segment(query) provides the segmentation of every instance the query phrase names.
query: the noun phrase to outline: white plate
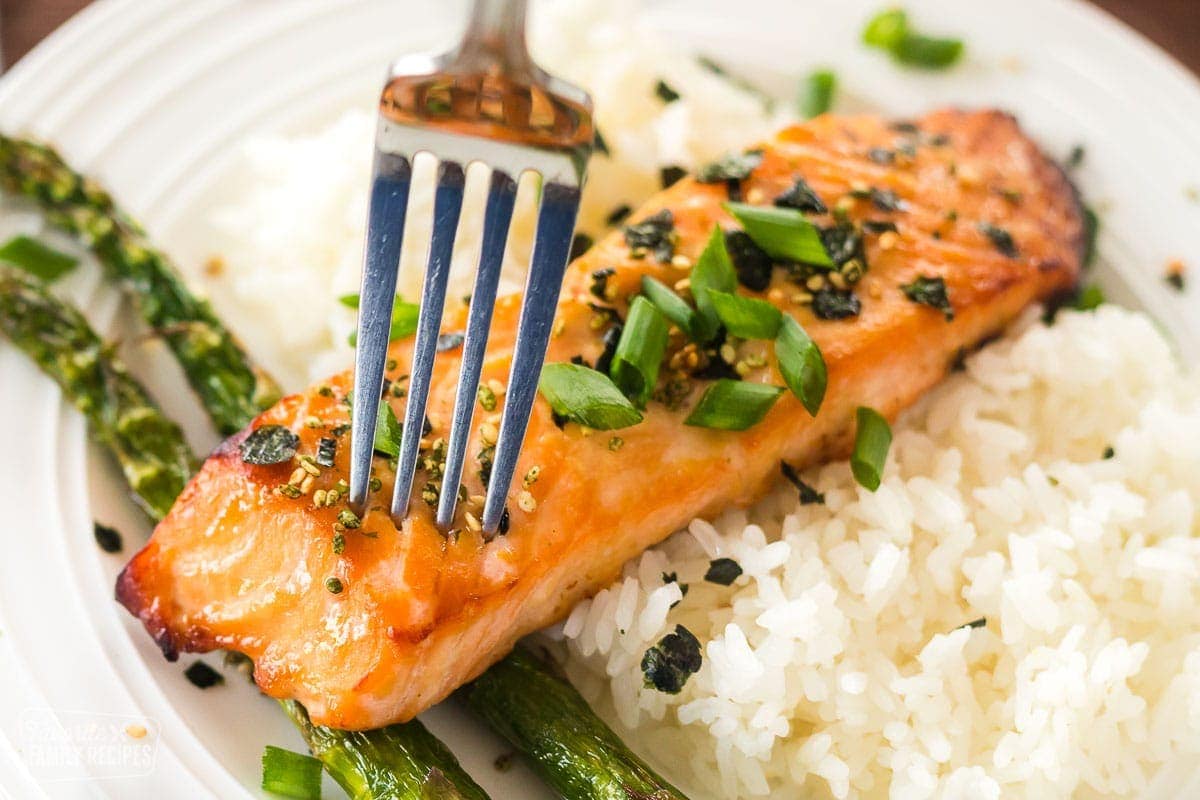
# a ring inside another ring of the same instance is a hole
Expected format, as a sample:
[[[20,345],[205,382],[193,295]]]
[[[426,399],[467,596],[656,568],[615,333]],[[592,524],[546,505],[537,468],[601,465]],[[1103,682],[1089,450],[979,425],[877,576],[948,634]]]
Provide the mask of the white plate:
[[[20,798],[232,798],[260,796],[258,758],[264,743],[300,748],[300,740],[272,705],[240,681],[203,694],[185,682],[179,666],[167,664],[138,625],[111,601],[113,580],[123,558],[103,555],[92,542],[91,520],[104,519],[124,530],[131,550],[145,529],[104,458],[86,445],[84,422],[22,355],[0,342],[0,418],[6,420],[0,468],[3,546],[0,556],[0,789]],[[1199,279],[1184,296],[1163,288],[1162,267],[1172,257],[1200,267],[1200,209],[1184,192],[1200,181],[1200,88],[1191,76],[1143,40],[1090,7],[1070,0],[1008,0],[1003,7],[952,0],[909,0],[910,10],[969,41],[970,60],[947,75],[904,72],[855,44],[862,22],[880,0],[740,0],[735,12],[718,0],[655,3],[651,15],[669,36],[696,47],[790,95],[796,77],[815,64],[831,64],[842,78],[847,106],[868,106],[907,115],[938,104],[997,105],[1012,109],[1052,153],[1065,154],[1078,141],[1087,144],[1087,162],[1079,177],[1085,195],[1105,209],[1101,245],[1107,261],[1132,270],[1123,277],[1105,265],[1099,274],[1117,299],[1149,309],[1169,329],[1188,361],[1200,359]],[[251,131],[306,128],[356,103],[370,104],[386,61],[405,50],[448,42],[456,32],[465,3],[376,0],[106,0],[96,3],[43,43],[0,82],[0,128],[52,138],[80,166],[102,178],[192,270],[207,254],[193,224],[231,143]],[[450,706],[423,716],[496,798],[550,796],[521,766],[501,775],[490,762],[507,748]],[[213,443],[173,364],[137,346],[139,369],[175,416],[196,421],[188,433],[199,448]],[[85,273],[69,287],[97,324],[118,335],[116,296]],[[90,733],[92,746],[71,759],[57,726]],[[150,731],[137,741],[123,732],[132,723]]]

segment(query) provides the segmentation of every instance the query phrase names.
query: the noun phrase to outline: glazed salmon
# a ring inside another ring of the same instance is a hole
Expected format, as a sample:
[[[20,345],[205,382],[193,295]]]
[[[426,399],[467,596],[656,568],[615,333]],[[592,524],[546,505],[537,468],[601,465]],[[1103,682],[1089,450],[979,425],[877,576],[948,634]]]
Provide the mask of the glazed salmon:
[[[828,371],[828,393],[815,418],[789,392],[782,395],[759,424],[739,433],[684,425],[719,357],[691,348],[674,331],[656,392],[641,423],[616,431],[595,431],[555,418],[543,397],[536,402],[510,501],[507,531],[487,542],[476,525],[484,466],[496,419],[485,392],[476,414],[468,471],[458,529],[446,536],[433,525],[440,436],[445,435],[458,374],[458,351],[440,354],[431,391],[423,464],[409,515],[398,529],[386,513],[393,476],[385,458],[376,458],[377,483],[362,521],[345,513],[349,372],[284,399],[216,450],[118,580],[117,597],[139,618],[167,655],[224,648],[248,654],[263,692],[300,700],[318,724],[358,730],[410,719],[504,656],[520,637],[562,618],[574,604],[613,580],[624,562],[697,517],[752,503],[778,478],[781,460],[798,467],[847,455],[853,443],[855,407],[869,406],[892,418],[938,381],[962,353],[994,335],[1031,303],[1071,289],[1080,271],[1084,234],[1079,205],[1070,183],[1004,113],[946,110],[900,125],[872,117],[825,117],[784,130],[756,151],[748,177],[702,183],[687,177],[652,199],[632,217],[634,223],[651,220],[649,245],[618,230],[573,263],[560,301],[548,361],[596,363],[604,351],[604,332],[625,310],[647,274],[687,294],[686,277],[715,227],[738,228],[722,205],[732,193],[748,203],[768,206],[791,189],[791,204],[813,206],[813,221],[831,226],[835,212],[862,234],[861,263],[841,278],[805,276],[749,258],[730,240],[744,293],[767,300],[796,319],[820,346]],[[274,466],[245,463],[240,446],[251,431],[267,425],[285,426],[300,438],[296,456]],[[506,380],[520,296],[498,302],[484,382]],[[735,368],[745,380],[783,385],[767,343],[748,341],[735,347]],[[412,342],[395,342],[384,396],[403,419],[403,382]],[[943,278],[950,308],[915,302],[900,288],[919,278]],[[332,468],[314,462],[323,438],[338,442]],[[821,203],[797,190],[795,179],[803,178]]]

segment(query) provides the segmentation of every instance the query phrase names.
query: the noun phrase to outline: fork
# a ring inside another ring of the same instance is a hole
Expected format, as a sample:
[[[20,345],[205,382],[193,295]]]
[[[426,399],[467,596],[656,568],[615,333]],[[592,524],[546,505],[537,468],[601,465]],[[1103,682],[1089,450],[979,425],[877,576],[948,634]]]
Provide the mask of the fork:
[[[438,159],[431,233],[390,513],[398,525],[408,510],[417,463],[468,164],[479,162],[491,167],[483,224],[482,245],[471,299],[436,519],[441,530],[449,532],[453,523],[507,235],[521,174],[532,171],[542,181],[535,238],[481,523],[484,538],[491,539],[501,527],[506,500],[526,432],[566,266],[593,136],[590,99],[584,91],[544,72],[530,59],[525,42],[526,0],[477,0],[460,46],[446,54],[404,56],[392,65],[380,102],[362,274],[355,366],[349,503],[360,514],[366,509],[377,421],[373,399],[380,399],[414,155],[427,152]]]

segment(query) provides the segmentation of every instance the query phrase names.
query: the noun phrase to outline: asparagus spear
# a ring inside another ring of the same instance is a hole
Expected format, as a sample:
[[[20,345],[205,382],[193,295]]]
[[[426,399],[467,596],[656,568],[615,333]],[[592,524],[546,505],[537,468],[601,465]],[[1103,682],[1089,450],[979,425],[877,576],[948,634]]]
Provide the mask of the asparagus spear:
[[[161,412],[143,388],[128,373],[124,365],[86,323],[79,313],[48,295],[38,282],[15,268],[0,266],[0,329],[60,384],[64,394],[87,418],[95,438],[109,449],[121,468],[135,498],[152,518],[161,519],[194,470],[196,464],[179,428]]]
[[[418,721],[362,732],[341,731],[312,725],[303,707],[294,701],[282,701],[282,706],[303,734],[314,755],[321,760],[329,774],[356,800],[379,797],[420,800],[486,800],[487,796],[463,771],[451,752]]]
[[[92,181],[74,172],[52,148],[0,134],[0,188],[36,200],[53,224],[77,237],[95,253],[111,278],[123,287],[148,325],[165,338],[218,430],[225,435],[233,434],[260,410],[279,396],[279,390],[271,379],[253,367],[237,342],[217,318],[208,303],[192,295],[166,255],[152,246],[138,225],[116,207],[110,195]]]
[[[39,283],[17,269],[0,266],[0,329],[58,382],[65,395],[86,415],[94,435],[116,458],[136,499],[154,520],[164,517],[196,467],[195,461],[177,425],[162,414],[143,387],[132,377],[77,310],[48,294]],[[327,770],[356,800],[484,800],[488,797],[465,773],[449,750],[418,721],[361,733],[342,731],[312,725],[303,709],[293,701],[281,701],[285,709]]]
[[[631,752],[613,731],[598,718],[571,684],[525,648],[520,647],[461,691],[469,707],[529,759],[540,776],[563,797],[602,800],[686,800],[685,796]]]

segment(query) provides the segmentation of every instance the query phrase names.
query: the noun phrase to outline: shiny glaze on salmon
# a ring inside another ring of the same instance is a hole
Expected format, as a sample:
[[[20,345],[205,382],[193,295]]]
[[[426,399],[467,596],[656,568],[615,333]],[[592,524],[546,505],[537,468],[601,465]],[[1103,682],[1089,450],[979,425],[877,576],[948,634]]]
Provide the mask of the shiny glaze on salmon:
[[[562,618],[575,603],[613,580],[624,562],[697,517],[753,502],[778,478],[781,459],[799,467],[847,455],[853,440],[855,407],[865,404],[892,418],[938,380],[962,352],[996,334],[1029,303],[1071,289],[1080,269],[1083,232],[1078,203],[1069,182],[1004,113],[949,110],[916,121],[919,132],[872,117],[826,117],[785,130],[763,147],[763,162],[739,187],[745,201],[767,204],[802,175],[829,207],[864,185],[893,191],[905,203],[902,211],[883,212],[868,199],[845,200],[851,219],[893,220],[898,236],[866,235],[869,270],[855,288],[862,312],[849,320],[818,320],[780,267],[760,295],[794,316],[819,344],[828,368],[828,392],[814,419],[791,394],[782,395],[762,422],[744,433],[722,432],[683,425],[704,384],[700,380],[678,409],[652,401],[641,424],[613,433],[556,425],[545,399],[537,400],[517,474],[507,533],[486,543],[460,512],[461,530],[448,538],[433,526],[433,509],[418,497],[426,478],[419,472],[410,515],[398,531],[387,515],[392,475],[383,458],[375,462],[381,484],[360,527],[343,531],[344,549],[334,552],[335,523],[344,503],[317,508],[312,497],[347,476],[348,434],[341,437],[334,468],[322,469],[307,493],[293,499],[277,492],[299,465],[255,466],[241,462],[238,446],[247,431],[227,441],[212,456],[119,579],[117,597],[145,625],[167,655],[225,647],[253,658],[257,683],[268,695],[299,699],[316,723],[358,730],[412,718],[505,655],[519,637]],[[594,320],[593,271],[612,267],[607,290],[622,315],[643,274],[673,285],[687,276],[715,224],[735,226],[721,206],[729,187],[685,179],[650,200],[633,221],[670,208],[678,237],[675,264],[633,255],[619,231],[604,239],[569,268],[548,359],[563,362],[578,354],[593,364],[603,347]],[[348,372],[273,406],[251,425],[282,424],[300,435],[300,454],[315,454],[319,440],[349,418],[342,399],[352,384]],[[499,301],[483,380],[506,380],[520,297]],[[439,355],[430,397],[431,440],[445,434],[458,372],[458,351]],[[955,319],[906,298],[898,287],[921,275],[945,278]],[[1017,253],[1007,256],[978,225],[984,221],[1009,232]],[[869,151],[916,139],[916,152],[890,162]],[[411,342],[395,343],[393,380],[406,373]],[[746,379],[783,384],[770,364],[751,372]],[[473,460],[464,479],[468,495],[483,494]],[[520,476],[539,470],[520,503]],[[476,407],[476,426],[486,426],[490,413]],[[472,459],[482,448],[478,429],[469,449]],[[335,595],[325,585],[332,576],[344,587]],[[402,420],[403,398],[389,401]]]

